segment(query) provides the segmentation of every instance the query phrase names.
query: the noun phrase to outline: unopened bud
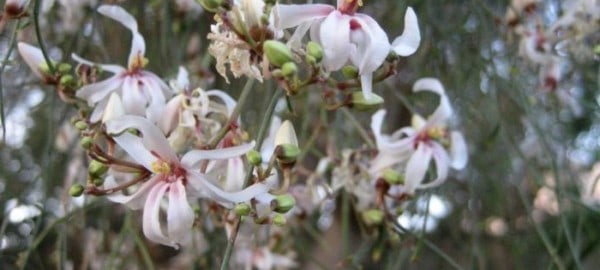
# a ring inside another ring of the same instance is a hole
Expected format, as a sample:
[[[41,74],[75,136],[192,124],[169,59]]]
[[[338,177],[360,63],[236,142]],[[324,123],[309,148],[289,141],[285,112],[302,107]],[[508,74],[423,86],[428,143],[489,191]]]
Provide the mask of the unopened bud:
[[[293,62],[287,62],[281,67],[282,75],[286,77],[290,77],[296,74],[297,72],[297,67],[295,63]]]
[[[269,62],[275,66],[280,67],[286,63],[293,61],[293,56],[291,51],[284,43],[277,41],[273,40],[269,40],[263,43],[263,50],[269,61]]]
[[[307,54],[308,55],[314,58],[317,63],[321,62],[321,61],[323,57],[323,50],[321,46],[317,43],[313,41],[309,41],[306,46],[306,50]]]
[[[74,126],[76,126],[74,127],[80,131],[82,131],[88,128],[88,124],[84,121],[78,120],[80,121],[75,122]]]
[[[404,183],[404,179],[403,175],[402,175],[395,170],[387,168],[383,172],[382,178],[388,183],[392,185],[402,184]]]
[[[277,226],[284,226],[287,222],[285,216],[281,214],[276,214],[272,219],[272,223]]]
[[[63,86],[72,84],[74,81],[74,79],[72,75],[66,74],[68,75],[61,76],[60,81],[60,85],[64,85]]]
[[[218,10],[223,4],[223,0],[197,0],[198,3],[206,10],[213,13],[216,13]]]
[[[352,107],[358,110],[364,111],[368,111],[373,110],[378,108],[382,105],[384,104],[384,99],[379,96],[373,93],[371,93],[369,98],[366,98],[362,92],[355,92],[353,93],[352,94],[352,98],[351,103]]]
[[[71,71],[72,67],[70,64],[66,63],[60,63],[58,66],[58,68],[59,72],[63,74]]]
[[[96,160],[92,160],[89,165],[88,168],[88,172],[90,176],[96,177],[100,177],[105,173],[108,171],[109,167],[105,164],[100,162]]]
[[[80,140],[80,144],[85,150],[89,149],[93,146],[94,142],[92,138],[90,137],[84,137]]]
[[[594,53],[598,55],[600,55],[600,43],[598,46],[597,44],[594,48]]]
[[[275,199],[271,201],[271,208],[276,212],[281,213],[285,213],[287,212],[294,207],[295,203],[295,200],[293,196],[288,194],[282,194],[284,195],[279,195],[275,197]]]
[[[251,210],[251,206],[245,203],[241,203],[236,205],[235,205],[234,209],[233,209],[236,215],[241,216],[246,216],[250,214]]]
[[[298,157],[301,153],[301,151],[299,147],[295,145],[291,144],[281,144],[276,147],[275,154],[279,162],[283,163],[284,164],[289,164],[295,162]]]
[[[381,224],[384,218],[384,214],[381,210],[377,209],[371,209],[362,213],[363,220],[364,220],[367,225],[376,225]]]
[[[298,146],[298,142],[295,130],[292,123],[288,120],[285,120],[276,132],[274,142],[275,146],[286,144],[291,144],[297,146]]]
[[[102,177],[92,177],[90,182],[95,186],[99,187],[103,185],[104,183],[104,178]]]
[[[249,162],[251,164],[255,166],[257,166],[261,164],[262,162],[262,157],[260,152],[254,150],[250,150],[246,155]]]
[[[74,197],[78,197],[82,195],[85,189],[81,184],[75,184],[70,187],[69,192],[70,196]]]
[[[347,65],[342,68],[342,74],[343,74],[345,78],[352,79],[357,78],[359,74],[358,68],[357,68],[353,66]]]

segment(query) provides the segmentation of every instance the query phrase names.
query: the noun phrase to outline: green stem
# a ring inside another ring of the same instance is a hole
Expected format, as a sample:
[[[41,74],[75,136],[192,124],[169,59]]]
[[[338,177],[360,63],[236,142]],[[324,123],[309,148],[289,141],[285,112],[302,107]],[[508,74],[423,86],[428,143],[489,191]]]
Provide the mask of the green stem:
[[[10,40],[8,50],[1,64],[0,69],[0,119],[2,126],[2,140],[4,143],[6,136],[6,128],[4,108],[4,104],[3,85],[2,76],[4,72],[6,66],[12,53],[16,40],[16,36],[18,28],[19,28],[20,20],[16,20],[13,31]]]
[[[209,149],[214,149],[223,138],[231,129],[231,123],[235,123],[240,114],[241,110],[249,95],[253,87],[254,80],[250,78],[247,81],[239,97],[236,105],[230,116],[227,124],[221,128],[215,137],[211,141],[209,144]]]
[[[39,13],[41,6],[41,0],[37,0],[35,1],[34,10],[34,16],[33,16],[35,32],[38,42],[40,49],[48,67],[50,74],[54,74],[55,73],[55,69],[54,65],[48,55],[41,35],[39,23]]]
[[[356,119],[349,111],[347,108],[340,108],[341,111],[355,128],[358,132],[359,134],[367,144],[370,148],[375,148],[376,146],[372,139],[369,137],[368,133]]]

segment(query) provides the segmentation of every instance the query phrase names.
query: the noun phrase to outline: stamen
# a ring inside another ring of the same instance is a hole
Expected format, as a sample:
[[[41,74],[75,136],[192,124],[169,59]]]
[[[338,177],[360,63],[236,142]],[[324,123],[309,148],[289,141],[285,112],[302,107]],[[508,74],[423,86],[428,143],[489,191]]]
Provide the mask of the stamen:
[[[161,160],[157,160],[151,164],[152,169],[152,173],[153,172],[157,174],[169,174],[171,171],[170,165],[168,163]]]

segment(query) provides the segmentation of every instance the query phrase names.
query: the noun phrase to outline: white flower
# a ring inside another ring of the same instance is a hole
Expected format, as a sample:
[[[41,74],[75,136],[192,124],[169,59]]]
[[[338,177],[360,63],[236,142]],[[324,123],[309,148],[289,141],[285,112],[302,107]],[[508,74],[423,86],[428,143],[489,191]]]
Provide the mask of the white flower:
[[[134,161],[143,166],[152,173],[152,177],[131,195],[115,194],[110,195],[109,199],[116,202],[123,203],[134,209],[144,208],[143,219],[143,230],[146,237],[155,242],[176,247],[188,234],[193,225],[194,219],[194,213],[187,199],[189,195],[197,197],[212,199],[230,208],[234,203],[246,202],[260,194],[267,192],[268,188],[262,184],[255,184],[239,192],[232,193],[223,191],[208,180],[205,174],[201,173],[199,167],[200,161],[204,160],[227,159],[237,157],[246,153],[253,147],[254,143],[246,144],[238,146],[213,150],[193,150],[188,152],[179,159],[158,127],[143,117],[131,115],[126,115],[116,119],[111,120],[106,123],[107,133],[116,135],[112,138]],[[164,198],[168,199],[168,205],[166,210],[167,230],[163,232],[159,216],[161,202]],[[116,186],[114,178],[109,176],[104,185],[108,188]],[[136,129],[141,133],[141,137],[127,132],[128,129]]]
[[[32,71],[40,78],[44,80],[50,79],[47,68],[48,68],[42,52],[39,48],[36,47],[23,42],[18,42],[18,49],[19,53],[23,59]]]
[[[377,174],[383,169],[406,162],[404,185],[403,192],[411,194],[420,189],[434,187],[444,182],[447,177],[449,167],[461,170],[466,165],[468,156],[466,145],[462,134],[456,131],[448,131],[447,122],[453,113],[441,83],[435,78],[425,78],[417,81],[413,87],[413,91],[430,91],[440,96],[440,104],[427,120],[418,115],[414,115],[412,127],[405,127],[388,136],[380,132],[386,112],[385,110],[380,110],[373,115],[371,127],[374,134],[379,152],[371,165],[371,172]],[[424,178],[433,157],[436,169],[436,179],[423,184]],[[449,148],[450,153],[445,149]]]
[[[138,26],[134,18],[122,8],[117,6],[104,5],[98,8],[98,12],[121,23],[126,27],[131,30],[133,37],[132,46],[128,60],[128,69],[118,65],[108,65],[110,64],[99,65],[102,69],[115,74],[113,76],[105,80],[84,86],[76,92],[77,97],[86,100],[90,106],[95,106],[94,110],[90,118],[90,122],[96,122],[102,118],[109,97],[112,92],[118,93],[121,97],[126,113],[131,114],[145,116],[155,122],[160,119],[168,92],[168,87],[159,77],[154,74],[143,69],[147,61],[144,57],[145,49],[145,43],[144,39],[138,31]],[[92,66],[96,64],[83,59],[73,53],[72,57],[78,62]]]
[[[387,35],[374,19],[367,15],[355,12],[361,2],[357,0],[337,0],[337,9],[333,6],[321,4],[287,5],[278,5],[279,20],[276,21],[276,28],[285,29],[298,26],[290,41],[292,45],[296,44],[310,28],[310,36],[312,40],[318,42],[323,47],[324,53],[323,65],[327,71],[335,71],[340,69],[349,62],[358,67],[361,80],[362,91],[367,98],[371,97],[373,72],[380,67],[391,50],[402,56],[408,56],[415,52],[420,42],[420,35],[417,18],[412,8],[408,8],[405,15],[405,28],[403,34],[397,38],[390,44]]]

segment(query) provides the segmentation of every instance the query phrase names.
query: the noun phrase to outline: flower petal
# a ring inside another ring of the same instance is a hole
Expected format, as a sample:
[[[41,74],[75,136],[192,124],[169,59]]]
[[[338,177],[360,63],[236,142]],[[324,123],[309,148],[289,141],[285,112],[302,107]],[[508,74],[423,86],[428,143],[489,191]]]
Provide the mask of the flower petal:
[[[106,129],[108,133],[113,134],[121,133],[127,129],[132,128],[139,130],[143,134],[142,141],[144,146],[155,154],[159,155],[163,161],[178,162],[178,158],[169,144],[167,140],[160,130],[160,129],[147,119],[143,117],[132,115],[126,115],[116,119],[106,122]],[[129,133],[124,133],[122,136]],[[123,147],[125,146],[121,145],[119,146]]]
[[[36,47],[23,42],[18,42],[18,50],[20,54],[23,59],[27,64],[32,71],[40,78],[44,78],[40,69],[42,65],[46,62],[40,49]]]
[[[157,161],[158,158],[151,153],[146,147],[140,137],[133,135],[129,133],[125,133],[112,137],[115,141],[123,150],[129,154],[129,156],[139,164],[143,166],[148,170],[152,170],[152,164]],[[115,120],[111,120],[106,123],[107,127]]]
[[[466,166],[468,159],[468,152],[466,143],[464,138],[461,133],[453,130],[450,134],[450,138],[451,148],[450,147],[451,162],[450,166],[455,169],[459,170],[464,168]]]
[[[181,164],[186,167],[190,169],[194,168],[200,160],[215,159],[226,159],[240,156],[245,154],[253,148],[255,144],[255,141],[249,143],[237,146],[217,149],[211,150],[192,150],[186,153],[181,159]]]
[[[372,81],[373,73],[365,73],[361,75],[360,74],[361,86],[363,95],[366,100],[370,100],[373,96],[372,91],[373,91],[372,86]]]
[[[231,158],[227,160],[227,173],[225,182],[223,186],[224,190],[229,191],[237,191],[242,189],[244,184],[245,171],[243,162],[241,158],[237,157],[238,158]]]
[[[106,105],[105,110],[102,117],[102,122],[104,123],[108,121],[119,117],[125,115],[123,104],[119,96],[114,91],[110,96]]]
[[[371,119],[371,129],[374,135],[378,149],[381,149],[383,145],[383,140],[381,132],[381,129],[383,125],[384,118],[386,114],[387,113],[385,109],[381,109],[374,113]]]
[[[320,32],[321,46],[323,47],[324,55],[323,64],[327,71],[333,71],[341,69],[349,60],[351,51],[350,34],[350,17],[342,14],[337,10],[330,13],[320,25]]]
[[[364,14],[355,14],[354,20],[360,24],[360,29],[352,30],[351,33],[359,32],[363,32],[364,35],[351,35],[351,38],[355,36],[359,40],[352,40],[353,43],[357,44],[358,56],[359,60],[355,64],[359,68],[360,74],[364,74],[371,73],[380,67],[390,52],[390,44],[386,33],[376,21],[369,16]],[[366,40],[360,40],[361,37]]]
[[[77,55],[77,54],[74,53],[70,55],[73,59],[81,64],[84,64],[92,67],[97,66],[104,70],[117,74],[125,71],[127,70],[123,67],[118,65],[110,64],[100,64],[89,61],[84,59]]]
[[[160,176],[154,176],[146,182],[142,184],[140,188],[130,195],[125,195],[120,192],[114,193],[106,196],[108,199],[114,202],[124,204],[134,210],[140,209],[144,206],[147,197],[151,189],[160,181],[161,181]],[[105,180],[104,184],[104,188],[107,189],[115,187],[118,185],[112,175],[109,175]]]
[[[294,4],[290,5],[280,4],[276,6],[278,6],[278,13],[280,19],[278,25],[274,25],[278,29],[284,29],[293,27],[301,24],[302,23],[314,20],[325,17],[336,9],[332,5],[318,4],[308,4],[298,5]]]
[[[247,202],[260,194],[268,192],[269,188],[265,185],[261,183],[257,183],[250,186],[238,192],[228,192],[224,191],[207,180],[202,174],[192,171],[188,171],[188,180],[191,185],[193,185],[196,190],[206,192],[208,197],[228,207],[232,207],[232,203],[236,203]]]
[[[418,49],[421,39],[417,16],[412,8],[408,6],[404,19],[404,30],[402,34],[393,40],[392,45],[392,50],[401,56],[408,56],[414,53]]]
[[[109,94],[120,89],[122,86],[124,81],[122,79],[120,75],[115,75],[102,81],[86,85],[82,87],[76,92],[76,96],[87,101],[89,106],[92,106],[102,100],[109,96]]]
[[[147,103],[147,99],[142,93],[140,87],[140,82],[137,78],[130,76],[126,76],[123,83],[122,90],[122,100],[125,110],[127,114],[131,114],[143,116],[145,115],[145,110]]]
[[[147,78],[145,77],[140,79],[142,82],[142,88],[143,86],[142,94],[149,95],[150,101],[146,110],[147,118],[156,123],[163,117],[162,113],[163,113],[166,101],[165,102],[165,97],[160,85],[151,77]]]
[[[448,170],[450,161],[448,155],[446,151],[440,144],[434,142],[431,144],[433,157],[435,163],[436,169],[436,178],[432,181],[421,185],[416,187],[418,189],[423,189],[430,188],[438,186],[443,183],[446,179],[448,175]]]
[[[133,35],[132,41],[132,45],[129,57],[128,65],[130,66],[137,60],[135,59],[141,56],[142,58],[145,53],[145,42],[143,37],[138,31],[138,26],[136,21],[134,17],[122,8],[118,6],[112,5],[103,5],[98,8],[98,12],[101,14],[119,22],[131,31]]]
[[[167,211],[167,222],[168,236],[171,241],[178,243],[182,241],[190,232],[194,224],[195,214],[187,199],[186,190],[181,181],[175,181],[174,183],[170,184],[168,193],[169,199],[169,203]]]
[[[209,97],[212,96],[218,97],[225,105],[225,108],[226,106],[228,113],[229,117],[232,113],[237,103],[232,97],[223,91],[221,90],[215,90],[217,89],[213,90],[206,91],[206,93]]]
[[[438,94],[440,98],[439,104],[435,111],[429,116],[428,121],[428,125],[438,125],[445,126],[447,119],[449,119],[452,114],[452,109],[449,101],[446,95],[443,87],[439,80],[435,78],[423,78],[414,83],[413,90],[414,92],[425,91],[429,91]]]
[[[170,185],[162,181],[154,186],[151,190],[149,194],[144,207],[143,218],[143,231],[145,236],[150,240],[164,245],[172,246],[175,248],[179,247],[166,237],[162,231],[162,230],[159,218],[160,208],[160,204],[165,192]]]
[[[432,150],[429,145],[424,143],[420,143],[417,149],[410,158],[407,164],[405,175],[405,185],[406,191],[410,194],[414,192],[421,184],[424,178],[430,163],[432,156]]]
[[[184,94],[179,94],[171,99],[165,106],[157,124],[161,129],[164,134],[168,134],[176,128],[180,118],[182,105],[185,100]]]

